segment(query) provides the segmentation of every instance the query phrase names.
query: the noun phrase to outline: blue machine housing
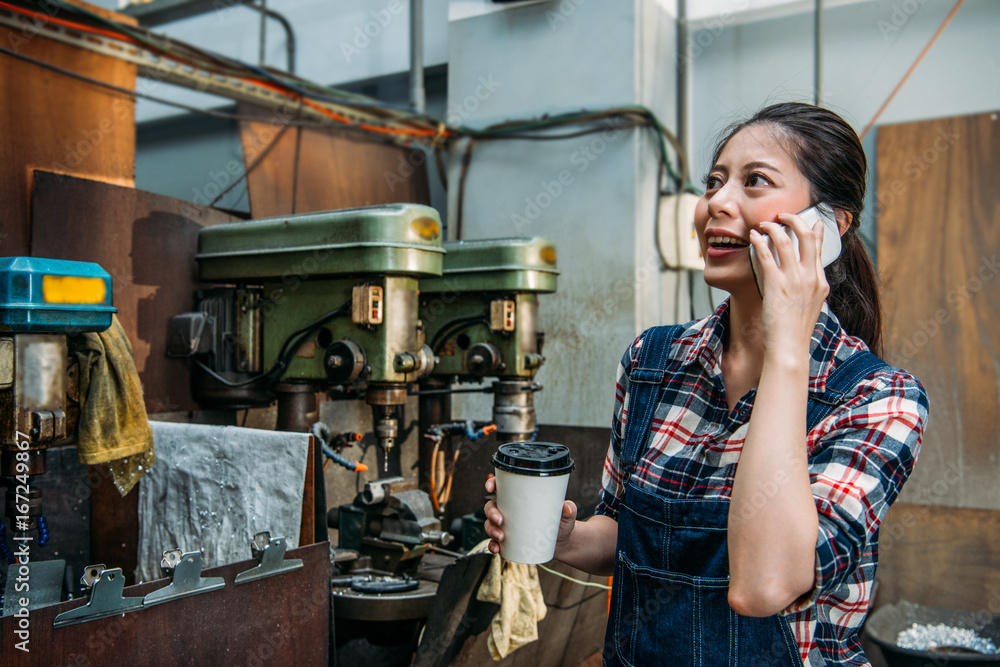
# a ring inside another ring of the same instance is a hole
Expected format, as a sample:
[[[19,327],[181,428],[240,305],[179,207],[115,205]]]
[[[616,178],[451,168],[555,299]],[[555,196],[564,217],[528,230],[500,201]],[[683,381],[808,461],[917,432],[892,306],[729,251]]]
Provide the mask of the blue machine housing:
[[[112,277],[96,263],[28,257],[0,257],[0,331],[19,333],[44,333],[67,334],[102,331],[110,327],[112,316],[117,311],[112,305]],[[98,303],[54,303],[46,301],[43,285],[46,276],[99,279],[104,282],[103,302]]]

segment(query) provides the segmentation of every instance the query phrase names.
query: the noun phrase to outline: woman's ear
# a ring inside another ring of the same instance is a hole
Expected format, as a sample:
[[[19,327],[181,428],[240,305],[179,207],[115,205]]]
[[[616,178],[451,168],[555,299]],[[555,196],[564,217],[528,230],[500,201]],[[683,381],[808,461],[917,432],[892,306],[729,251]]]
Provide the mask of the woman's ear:
[[[839,230],[839,233],[841,237],[848,231],[853,221],[853,215],[849,212],[842,209],[835,209],[835,214]]]

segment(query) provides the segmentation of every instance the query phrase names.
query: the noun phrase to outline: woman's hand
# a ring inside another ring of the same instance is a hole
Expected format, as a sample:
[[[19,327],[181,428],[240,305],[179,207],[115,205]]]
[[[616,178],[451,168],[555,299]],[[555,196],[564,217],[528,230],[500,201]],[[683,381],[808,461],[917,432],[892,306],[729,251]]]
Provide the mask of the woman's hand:
[[[795,257],[795,250],[791,239],[777,222],[760,222],[760,228],[774,243],[779,267],[765,237],[754,229],[750,233],[750,242],[754,246],[763,276],[762,340],[765,354],[807,350],[824,301],[830,292],[820,254],[824,230],[823,222],[818,222],[811,228],[796,214],[779,214],[778,219],[793,230],[799,241],[799,257]]]
[[[494,500],[489,500],[486,504],[484,509],[487,519],[484,525],[486,533],[491,539],[488,545],[489,552],[496,554],[500,552],[500,544],[503,540],[504,536],[502,528],[503,518]],[[559,558],[561,548],[567,544],[576,524],[577,507],[573,501],[566,500],[563,505],[556,545],[555,558]],[[485,485],[487,493],[496,493],[496,480],[494,475],[488,475]]]

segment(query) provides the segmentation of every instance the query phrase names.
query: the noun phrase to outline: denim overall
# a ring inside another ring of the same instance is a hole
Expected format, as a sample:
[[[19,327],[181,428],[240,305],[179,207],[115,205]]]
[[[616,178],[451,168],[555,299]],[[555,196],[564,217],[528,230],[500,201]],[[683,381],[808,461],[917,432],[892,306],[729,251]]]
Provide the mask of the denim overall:
[[[630,373],[628,415],[620,459],[624,477],[624,496],[620,499],[614,584],[604,652],[604,666],[650,667],[655,666],[801,666],[798,649],[788,621],[782,616],[759,618],[737,615],[728,605],[729,568],[727,545],[728,499],[669,499],[639,488],[630,479],[644,452],[652,418],[661,396],[663,382],[672,382],[672,362],[667,358],[671,345],[684,327],[654,327],[646,333],[636,368]],[[842,402],[843,394],[886,363],[867,351],[853,355],[829,376],[824,394],[810,393],[807,417],[809,431]]]

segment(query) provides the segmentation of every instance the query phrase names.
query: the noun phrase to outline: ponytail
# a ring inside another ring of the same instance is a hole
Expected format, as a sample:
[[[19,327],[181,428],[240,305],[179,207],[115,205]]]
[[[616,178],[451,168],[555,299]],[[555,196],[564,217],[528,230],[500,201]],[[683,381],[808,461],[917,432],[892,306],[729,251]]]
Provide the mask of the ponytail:
[[[848,333],[863,340],[872,352],[878,356],[882,356],[882,329],[881,302],[876,274],[867,252],[857,233],[854,222],[842,238],[842,252],[837,261],[827,267],[826,274],[831,291],[827,299],[830,308]]]

